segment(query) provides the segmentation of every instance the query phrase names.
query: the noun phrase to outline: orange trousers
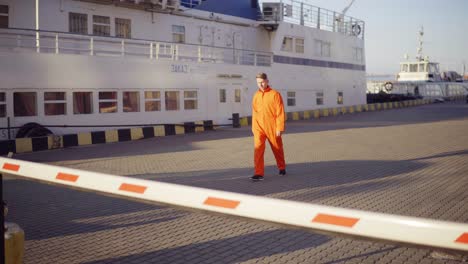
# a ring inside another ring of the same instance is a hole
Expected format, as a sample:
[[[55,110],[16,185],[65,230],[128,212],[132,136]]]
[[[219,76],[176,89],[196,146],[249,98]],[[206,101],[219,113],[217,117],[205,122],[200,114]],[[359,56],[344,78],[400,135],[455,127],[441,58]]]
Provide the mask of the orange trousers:
[[[268,139],[270,145],[276,160],[277,166],[279,170],[283,170],[286,167],[284,155],[283,145],[281,136],[277,137],[273,134],[268,135],[257,130],[254,134],[254,157],[255,171],[255,175],[260,175],[264,176],[264,163],[265,141]]]

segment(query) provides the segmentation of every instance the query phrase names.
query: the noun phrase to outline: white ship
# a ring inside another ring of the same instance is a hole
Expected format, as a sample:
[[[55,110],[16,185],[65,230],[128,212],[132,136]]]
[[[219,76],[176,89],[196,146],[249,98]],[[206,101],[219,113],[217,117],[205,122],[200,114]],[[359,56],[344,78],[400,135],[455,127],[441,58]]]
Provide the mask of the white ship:
[[[468,90],[468,84],[463,82],[462,77],[456,78],[453,73],[450,77],[447,73],[440,72],[439,63],[430,60],[428,56],[423,56],[423,41],[424,31],[422,27],[419,33],[419,45],[417,49],[418,53],[415,60],[408,60],[408,56],[405,56],[406,61],[400,63],[400,71],[397,75],[395,80],[369,80],[367,86],[368,93],[377,93],[382,92],[394,94],[399,94],[426,98],[439,99],[449,99],[464,96]]]
[[[277,1],[259,3],[255,0],[7,0],[0,0],[0,129],[0,139],[46,134],[47,130],[35,125],[29,131],[18,129],[30,123],[37,123],[57,135],[107,129],[99,126],[118,125],[172,124],[203,120],[213,120],[215,124],[226,124],[235,112],[243,116],[251,116],[251,98],[257,88],[254,77],[257,72],[267,72],[273,88],[279,90],[284,97],[286,112],[366,104],[364,41],[364,22],[340,13],[314,6],[308,1]],[[4,127],[18,127],[9,135]],[[60,127],[56,126],[87,126],[83,127]]]

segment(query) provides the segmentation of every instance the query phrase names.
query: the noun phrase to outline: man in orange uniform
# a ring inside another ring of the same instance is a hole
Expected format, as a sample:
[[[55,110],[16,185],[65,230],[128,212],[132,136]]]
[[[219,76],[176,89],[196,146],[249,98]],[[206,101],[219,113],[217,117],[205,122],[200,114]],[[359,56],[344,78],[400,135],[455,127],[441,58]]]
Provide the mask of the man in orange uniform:
[[[254,144],[255,148],[254,153],[255,173],[250,179],[254,181],[260,181],[264,179],[264,160],[265,142],[267,138],[274,154],[279,171],[279,175],[285,175],[286,173],[285,167],[286,167],[284,156],[283,145],[281,135],[285,128],[285,117],[283,101],[280,93],[269,86],[269,82],[266,73],[259,73],[256,78],[258,89],[253,98],[252,105],[252,131],[254,135]]]

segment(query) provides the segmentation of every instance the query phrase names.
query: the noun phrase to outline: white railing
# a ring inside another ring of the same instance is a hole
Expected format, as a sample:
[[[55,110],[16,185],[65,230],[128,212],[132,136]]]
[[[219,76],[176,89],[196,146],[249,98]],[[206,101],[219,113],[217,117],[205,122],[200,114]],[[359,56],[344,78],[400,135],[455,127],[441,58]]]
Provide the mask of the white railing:
[[[207,46],[168,42],[132,39],[123,39],[111,37],[91,36],[57,32],[38,31],[38,37],[35,30],[13,29],[0,29],[0,49],[9,49],[15,51],[31,51],[41,53],[68,54],[72,54],[94,56],[106,56],[121,57],[126,56],[146,58],[156,60],[164,60],[187,61],[202,63],[217,63],[247,65],[258,66],[271,66],[273,57],[272,53],[249,50]]]
[[[364,28],[365,24],[364,21],[348,16],[343,16],[341,13],[318,7],[307,3],[307,0],[265,0],[267,6],[273,3],[277,7],[267,10],[264,9],[260,20],[264,20],[268,21],[275,20],[279,20],[295,24],[302,25],[327,31],[335,32],[339,32],[346,35],[355,36],[362,39],[364,38]]]

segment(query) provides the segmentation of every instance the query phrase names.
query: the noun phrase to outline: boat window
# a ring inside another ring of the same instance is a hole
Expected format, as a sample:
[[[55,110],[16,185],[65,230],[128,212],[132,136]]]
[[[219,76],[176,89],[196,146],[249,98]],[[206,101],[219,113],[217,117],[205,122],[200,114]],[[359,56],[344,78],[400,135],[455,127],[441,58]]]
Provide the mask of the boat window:
[[[180,43],[185,43],[185,28],[184,26],[176,25],[172,25],[173,42]]]
[[[45,92],[44,95],[44,111],[45,115],[65,115],[66,113],[66,97],[65,92]]]
[[[99,98],[98,96],[99,102],[99,113],[116,113],[117,111],[117,92],[99,92]]]
[[[438,68],[437,65],[433,64],[429,64],[428,67],[429,65],[429,73],[436,73],[438,72]]]
[[[145,91],[145,111],[148,112],[157,111],[161,111],[161,100],[160,95],[161,95],[159,91]]]
[[[6,117],[6,97],[5,92],[0,92],[0,117]]]
[[[238,88],[234,90],[235,96],[235,103],[240,103],[241,101],[241,89],[238,89]]]
[[[74,13],[70,12],[69,15],[69,32],[72,33],[84,34],[88,34],[87,23],[88,14]]]
[[[284,51],[291,52],[293,48],[293,38],[291,37],[284,37],[283,40],[281,48],[281,51]]]
[[[296,43],[295,49],[296,53],[304,53],[304,39],[302,38],[296,38],[295,41],[295,45]]]
[[[5,5],[0,5],[0,28],[8,28],[9,26],[9,6]]]
[[[410,70],[408,70],[409,68],[408,64],[402,64],[401,67],[402,65],[401,71],[403,72],[407,72]]]
[[[324,101],[324,93],[322,92],[316,92],[316,104],[319,105],[323,105]]]
[[[73,109],[74,114],[90,114],[93,112],[92,105],[93,105],[92,100],[92,92],[73,92]]]
[[[37,99],[36,92],[15,92],[14,95],[14,116],[36,116],[37,114]]]
[[[320,40],[315,40],[315,55],[323,57],[330,57],[331,55],[331,43]]]
[[[354,48],[354,50],[353,59],[358,62],[362,62],[363,60],[363,52],[362,48]]]
[[[296,104],[296,93],[292,91],[288,91],[287,94],[287,106],[295,106]]]
[[[417,72],[418,70],[418,64],[410,64],[409,67],[409,72]]]
[[[343,92],[337,92],[337,104],[343,104],[344,99],[343,96]]]
[[[226,89],[220,89],[219,92],[219,102],[222,103],[226,103]]]
[[[166,110],[169,111],[179,110],[180,109],[179,100],[179,91],[166,91],[165,94],[165,100]]]
[[[105,16],[93,15],[93,35],[100,36],[110,36],[110,17]]]
[[[184,91],[184,109],[187,110],[194,110],[198,108],[197,91]]]
[[[419,72],[426,72],[426,64],[422,63],[420,64],[419,65]]]
[[[140,112],[139,106],[140,104],[139,92],[135,91],[131,92],[123,92],[123,97],[122,95],[123,101],[123,111],[126,112]]]
[[[115,18],[115,36],[121,38],[131,38],[131,19]]]

